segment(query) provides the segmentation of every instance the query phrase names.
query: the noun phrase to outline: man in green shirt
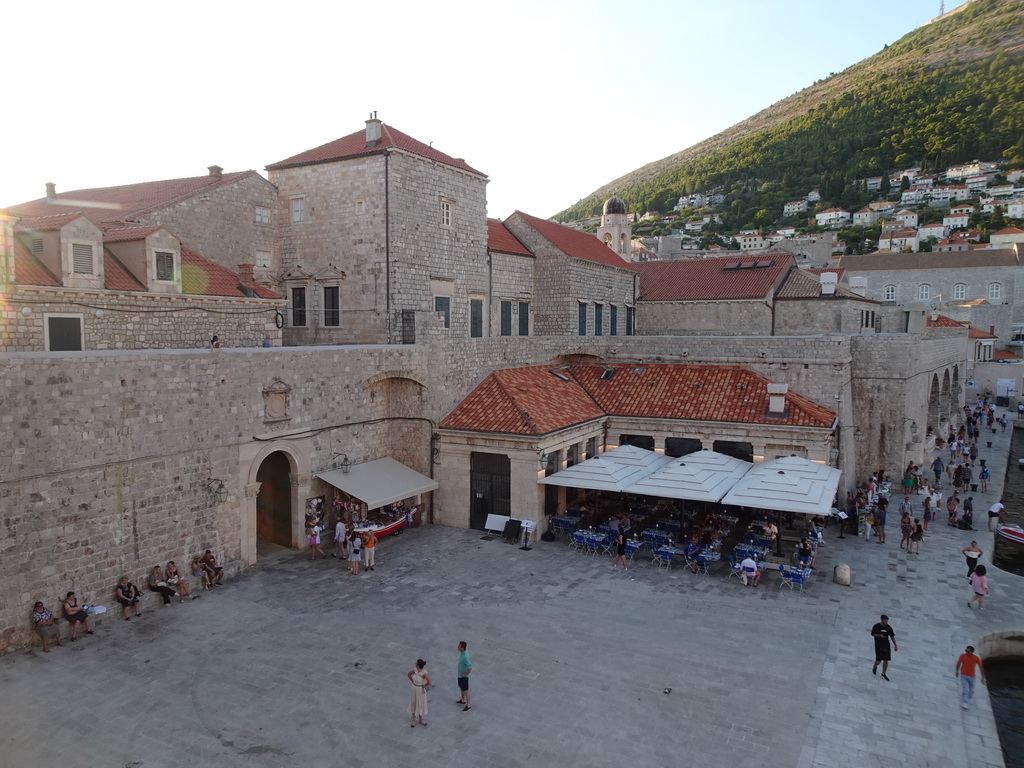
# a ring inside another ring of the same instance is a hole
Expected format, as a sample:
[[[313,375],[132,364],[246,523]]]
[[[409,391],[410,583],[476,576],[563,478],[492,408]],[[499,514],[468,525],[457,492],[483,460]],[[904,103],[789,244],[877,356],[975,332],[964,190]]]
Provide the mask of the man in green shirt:
[[[472,669],[470,657],[467,649],[467,645],[465,641],[459,641],[458,648],[460,655],[458,660],[457,679],[461,695],[460,699],[455,703],[464,705],[463,711],[469,711],[471,708],[471,696],[469,688],[469,675]]]

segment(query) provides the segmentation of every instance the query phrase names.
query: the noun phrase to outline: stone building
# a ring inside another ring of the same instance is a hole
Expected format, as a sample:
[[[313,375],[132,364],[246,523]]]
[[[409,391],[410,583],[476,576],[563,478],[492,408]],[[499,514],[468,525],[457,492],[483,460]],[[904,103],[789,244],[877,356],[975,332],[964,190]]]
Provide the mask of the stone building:
[[[536,306],[534,310],[535,332],[539,335],[613,336],[634,334],[636,279],[636,268],[592,235],[517,211],[505,220],[504,226],[535,255]]]
[[[618,254],[623,259],[629,262],[630,258],[632,236],[626,204],[623,200],[617,197],[613,197],[604,202],[602,213],[601,222],[596,231],[597,237],[609,248]]]
[[[441,325],[454,337],[486,337],[491,310],[487,266],[486,174],[371,117],[363,130],[267,166],[270,180],[278,191],[275,215],[278,248],[289,309],[285,330],[285,344],[414,343],[419,332]]]

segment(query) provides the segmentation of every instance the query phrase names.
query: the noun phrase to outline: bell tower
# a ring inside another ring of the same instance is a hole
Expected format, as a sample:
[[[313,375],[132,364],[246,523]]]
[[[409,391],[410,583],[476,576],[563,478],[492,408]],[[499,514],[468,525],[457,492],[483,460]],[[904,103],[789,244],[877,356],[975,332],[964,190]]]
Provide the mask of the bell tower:
[[[597,237],[626,261],[630,261],[631,249],[631,235],[625,201],[617,197],[611,197],[604,203],[601,224],[596,233]]]

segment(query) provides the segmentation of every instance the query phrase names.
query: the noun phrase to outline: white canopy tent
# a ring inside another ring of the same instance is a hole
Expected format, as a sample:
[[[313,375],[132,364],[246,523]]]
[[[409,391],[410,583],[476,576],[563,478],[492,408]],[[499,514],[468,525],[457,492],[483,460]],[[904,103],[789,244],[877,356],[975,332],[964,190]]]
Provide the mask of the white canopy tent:
[[[637,481],[627,490],[631,493],[661,497],[710,502],[718,502],[753,466],[742,460],[713,451],[705,449],[680,457],[672,458],[669,462],[652,473]]]
[[[627,445],[618,447],[537,481],[542,484],[553,485],[584,489],[623,492],[630,491],[633,484],[654,472],[673,459],[653,451]]]
[[[376,509],[438,488],[438,482],[389,457],[352,465],[348,472],[337,469],[328,470],[314,475],[337,488],[364,502],[369,510]]]
[[[818,514],[825,516],[830,514],[841,474],[839,470],[796,457],[785,457],[754,466],[722,499],[723,504],[813,515]]]

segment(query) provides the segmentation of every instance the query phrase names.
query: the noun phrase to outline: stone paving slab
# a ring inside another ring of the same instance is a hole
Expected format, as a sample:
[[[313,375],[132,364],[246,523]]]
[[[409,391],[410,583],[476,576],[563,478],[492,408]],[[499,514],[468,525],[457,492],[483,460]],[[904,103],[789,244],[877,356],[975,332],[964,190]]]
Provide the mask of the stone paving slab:
[[[45,655],[35,649],[0,658],[0,764],[7,766],[259,766],[449,767],[725,765],[741,768],[823,768],[879,766],[1003,766],[988,697],[980,687],[972,711],[960,710],[952,664],[964,645],[991,631],[1020,628],[1020,578],[990,568],[992,592],[984,613],[966,608],[968,589],[960,550],[973,536],[990,553],[992,535],[933,526],[918,556],[898,549],[898,526],[889,524],[889,542],[882,546],[828,530],[811,586],[802,594],[779,589],[777,574],[767,574],[759,588],[743,587],[721,567],[710,576],[659,569],[640,559],[627,574],[610,570],[610,558],[575,554],[562,543],[537,542],[529,552],[476,532],[426,527],[381,542],[376,571],[352,578],[341,562],[277,549],[244,576],[196,600],[166,609],[147,599],[143,617],[127,623],[108,613],[96,634]],[[408,728],[406,671],[422,656],[436,686],[429,694],[430,728]],[[867,631],[881,612],[889,613],[899,644],[888,683],[871,674],[872,642]],[[474,709],[464,714],[455,704],[455,642],[468,640],[474,663]],[[992,488],[1001,488],[1010,433],[994,437]],[[840,588],[829,579],[835,563],[849,563],[854,585]],[[996,494],[974,494],[979,522]]]

